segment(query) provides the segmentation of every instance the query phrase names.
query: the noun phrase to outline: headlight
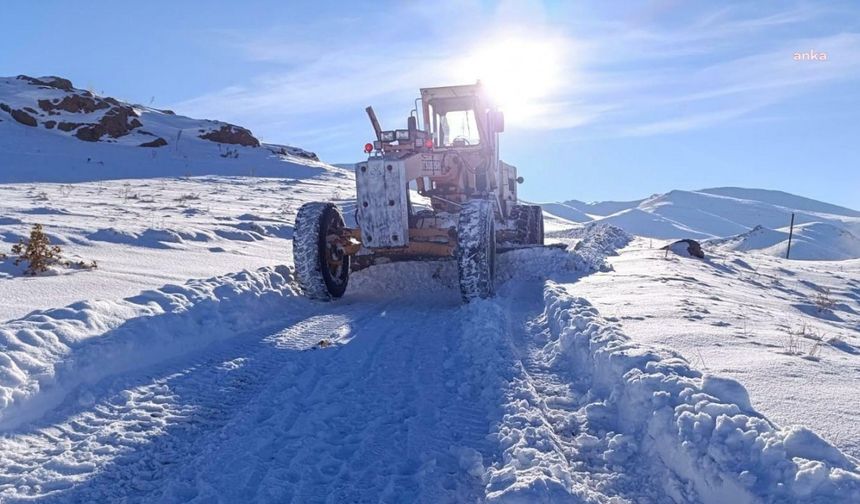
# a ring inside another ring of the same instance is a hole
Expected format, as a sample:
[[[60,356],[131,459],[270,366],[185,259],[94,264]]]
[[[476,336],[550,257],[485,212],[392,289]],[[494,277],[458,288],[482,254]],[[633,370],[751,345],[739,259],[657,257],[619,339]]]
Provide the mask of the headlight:
[[[409,139],[409,130],[396,130],[395,133],[396,140],[401,141],[408,141]]]
[[[381,141],[386,142],[390,142],[395,141],[395,131],[384,131],[382,132],[381,133]]]

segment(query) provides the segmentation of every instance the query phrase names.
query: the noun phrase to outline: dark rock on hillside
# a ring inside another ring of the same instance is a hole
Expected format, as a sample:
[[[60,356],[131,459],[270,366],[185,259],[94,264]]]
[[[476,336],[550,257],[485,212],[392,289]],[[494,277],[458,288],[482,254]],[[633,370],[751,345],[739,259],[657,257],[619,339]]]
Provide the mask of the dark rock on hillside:
[[[64,122],[60,122],[57,126],[59,130],[67,132],[72,131],[82,125],[79,123]]]
[[[271,145],[267,147],[271,152],[277,155],[285,156],[289,155],[319,161],[319,159],[316,153],[295,147],[281,146],[273,146]]]
[[[238,126],[226,124],[219,129],[208,132],[199,136],[200,138],[219,143],[241,145],[251,147],[260,147],[260,142],[252,134],[249,130]]]
[[[17,109],[12,109],[10,113],[13,119],[14,119],[20,123],[28,126],[35,127],[38,123],[36,119],[25,111]]]
[[[135,113],[128,107],[114,107],[103,115],[98,123],[93,124],[81,127],[76,131],[75,136],[80,139],[86,141],[98,141],[102,136],[107,135],[113,138],[117,138],[126,135],[133,129],[143,125],[135,118],[129,119],[130,114]]]
[[[76,137],[81,140],[91,142],[95,142],[99,141],[101,137],[104,133],[102,129],[96,125],[79,127],[75,133]]]
[[[139,146],[142,147],[156,148],[168,145],[167,141],[160,137],[159,137],[154,140],[140,144]]]
[[[664,250],[671,251],[679,255],[699,258],[704,259],[705,255],[699,242],[692,239],[682,239],[665,246],[661,248]]]
[[[76,94],[72,94],[65,97],[57,103],[51,100],[42,99],[38,101],[38,105],[42,110],[50,113],[54,111],[60,110],[72,113],[91,113],[98,110],[110,108],[111,104],[106,100]]]
[[[38,85],[63,90],[69,92],[74,89],[70,80],[54,76],[47,76],[39,79],[24,75],[20,75],[16,78],[20,80],[24,80],[34,85]]]

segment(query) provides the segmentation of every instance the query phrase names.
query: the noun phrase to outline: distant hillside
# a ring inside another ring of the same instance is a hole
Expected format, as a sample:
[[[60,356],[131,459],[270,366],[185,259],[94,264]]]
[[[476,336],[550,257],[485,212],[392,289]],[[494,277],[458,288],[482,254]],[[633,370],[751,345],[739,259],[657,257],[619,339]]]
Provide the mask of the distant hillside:
[[[597,216],[607,216],[618,212],[636,207],[644,200],[624,201],[585,202],[577,200],[571,200],[560,203],[549,204],[552,205],[557,205],[573,209],[582,214]]]
[[[314,153],[290,146],[263,144],[248,129],[221,121],[192,119],[163,110],[128,103],[75,88],[69,80],[58,77],[21,77],[0,77],[0,183],[41,181],[66,182],[106,179],[217,174],[221,175],[308,176],[329,168],[321,163]]]
[[[640,200],[625,202],[584,203],[575,200],[543,205],[546,212],[576,223],[600,222],[614,224],[636,235],[662,239],[691,238],[710,241],[711,245],[728,247],[736,250],[754,250],[773,255],[785,255],[791,214],[795,214],[795,240],[792,244],[792,257],[799,259],[819,259],[830,260],[860,258],[860,211],[855,210],[779,191],[728,187],[722,187],[692,191],[675,190]]]
[[[840,260],[857,258],[860,250],[860,238],[844,228],[824,223],[817,222],[795,226],[791,244],[791,258],[809,260]],[[789,227],[776,230],[768,229],[762,226],[758,226],[752,230],[732,237],[706,240],[706,245],[717,246],[726,249],[740,251],[757,251],[770,255],[783,257],[788,249]]]

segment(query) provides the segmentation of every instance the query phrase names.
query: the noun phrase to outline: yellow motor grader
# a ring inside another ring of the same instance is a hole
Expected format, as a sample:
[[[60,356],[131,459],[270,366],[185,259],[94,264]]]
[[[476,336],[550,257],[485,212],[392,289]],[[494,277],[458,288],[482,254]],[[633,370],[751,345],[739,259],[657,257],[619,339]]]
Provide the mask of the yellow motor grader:
[[[309,202],[299,208],[294,229],[293,247],[296,275],[303,292],[310,298],[327,300],[341,297],[346,289],[350,272],[375,263],[403,260],[456,260],[461,294],[465,301],[494,295],[496,256],[503,249],[543,245],[544,237],[541,206],[520,204],[516,186],[523,181],[515,168],[499,160],[499,134],[504,131],[504,114],[492,103],[480,83],[469,85],[423,88],[404,129],[383,130],[371,106],[366,109],[377,139],[364,147],[369,159],[355,165],[356,195],[355,227],[348,227],[339,208],[331,202]]]

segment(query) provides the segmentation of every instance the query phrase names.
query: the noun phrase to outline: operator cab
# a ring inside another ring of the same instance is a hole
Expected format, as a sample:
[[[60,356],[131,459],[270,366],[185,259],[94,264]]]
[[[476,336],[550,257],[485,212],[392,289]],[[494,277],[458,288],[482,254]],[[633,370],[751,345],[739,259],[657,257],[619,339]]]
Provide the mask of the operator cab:
[[[462,148],[475,147],[494,148],[496,134],[503,131],[504,123],[501,111],[487,101],[481,83],[471,85],[453,86],[421,89],[421,101],[423,105],[424,128],[431,136],[434,146],[438,148]]]

